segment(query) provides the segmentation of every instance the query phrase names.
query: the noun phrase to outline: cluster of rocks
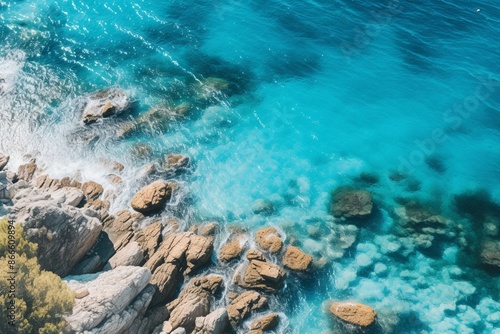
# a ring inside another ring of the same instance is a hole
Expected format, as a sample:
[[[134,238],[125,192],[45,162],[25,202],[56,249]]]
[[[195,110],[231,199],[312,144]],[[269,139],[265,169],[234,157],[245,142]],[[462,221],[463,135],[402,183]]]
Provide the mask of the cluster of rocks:
[[[137,191],[130,203],[131,210],[122,210],[113,214],[109,212],[110,204],[103,186],[93,181],[83,182],[76,178],[54,179],[45,174],[34,160],[18,167],[17,173],[0,171],[0,191],[2,206],[7,205],[9,216],[22,223],[30,240],[38,244],[39,262],[43,269],[52,271],[61,276],[75,294],[75,306],[72,314],[66,317],[72,332],[113,333],[225,333],[242,330],[242,323],[252,316],[254,320],[244,325],[247,331],[254,334],[276,329],[280,322],[280,315],[269,309],[268,297],[282,289],[289,272],[304,274],[314,271],[313,257],[296,246],[285,245],[283,233],[272,227],[261,228],[253,235],[245,231],[236,230],[220,245],[216,257],[219,261],[214,264],[214,244],[218,227],[215,222],[192,226],[189,231],[181,231],[176,220],[156,220],[154,213],[161,211],[177,189],[178,184],[160,179],[152,182]],[[222,266],[233,278],[228,281],[219,275],[207,274],[206,268],[211,265]],[[180,156],[172,156],[165,162],[173,168],[186,167],[187,162]],[[117,172],[124,168],[122,164],[106,162]],[[5,156],[0,156],[3,170],[10,159]]]

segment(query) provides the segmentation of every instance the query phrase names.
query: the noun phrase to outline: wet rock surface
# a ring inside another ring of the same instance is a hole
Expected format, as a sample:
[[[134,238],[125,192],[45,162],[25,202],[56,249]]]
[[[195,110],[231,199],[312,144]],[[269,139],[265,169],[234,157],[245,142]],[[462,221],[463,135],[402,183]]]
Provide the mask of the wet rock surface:
[[[234,283],[244,288],[261,290],[267,292],[274,292],[281,288],[286,277],[285,271],[279,266],[267,261],[261,253],[255,250],[250,250],[247,254],[247,258],[249,261],[248,265],[239,269],[234,276]]]
[[[132,208],[137,211],[143,213],[149,213],[153,211],[157,210],[163,207],[166,202],[171,198],[173,190],[177,188],[177,185],[173,183],[169,183],[163,180],[159,180],[152,183],[144,187],[132,198],[131,203]]]
[[[88,96],[85,102],[85,107],[82,114],[84,124],[91,124],[96,122],[100,119],[105,118],[122,113],[130,107],[130,100],[124,91],[114,88],[110,88],[93,93]]]
[[[251,315],[253,311],[265,308],[268,304],[267,299],[256,291],[246,291],[239,295],[234,299],[231,302],[227,307],[229,321],[232,327],[235,328],[244,320]]]
[[[285,267],[292,270],[299,271],[305,271],[310,270],[313,262],[312,256],[303,252],[300,248],[293,246],[288,246],[283,256],[282,262]]]
[[[283,242],[279,233],[275,228],[271,227],[259,229],[256,233],[256,242],[260,248],[271,253],[278,253],[283,246]]]
[[[366,305],[358,303],[352,302],[336,302],[331,305],[329,309],[332,314],[343,321],[362,327],[367,327],[371,325],[375,322],[376,316],[376,312],[370,307]]]

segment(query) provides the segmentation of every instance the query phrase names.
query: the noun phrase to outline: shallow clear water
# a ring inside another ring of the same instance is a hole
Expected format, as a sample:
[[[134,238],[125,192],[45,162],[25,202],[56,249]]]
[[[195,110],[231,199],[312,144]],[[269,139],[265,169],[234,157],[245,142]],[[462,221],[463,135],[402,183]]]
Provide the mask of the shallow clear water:
[[[456,214],[452,200],[457,193],[484,188],[497,204],[500,200],[500,47],[500,11],[492,1],[478,2],[465,1],[425,3],[342,1],[131,1],[0,1],[0,150],[10,154],[15,165],[21,163],[23,154],[39,152],[38,158],[55,178],[79,170],[84,177],[107,183],[96,161],[104,155],[126,163],[128,177],[113,209],[125,208],[132,192],[137,189],[136,171],[145,161],[135,158],[130,150],[135,143],[149,143],[156,157],[168,152],[189,153],[197,167],[193,173],[178,180],[195,205],[183,214],[185,222],[214,218],[228,225],[241,224],[252,229],[273,224],[303,244],[303,248],[330,263],[309,283],[289,283],[290,301],[275,307],[288,315],[288,322],[279,329],[297,333],[323,333],[332,327],[321,305],[328,299],[352,299],[369,304],[380,313],[381,331],[399,333],[493,333],[500,326],[499,279],[470,261],[454,240],[443,243],[440,256],[423,255],[408,241],[395,241],[409,253],[402,260],[387,250],[394,223],[391,213],[397,197],[416,197],[433,203],[442,213],[467,227],[473,223]],[[114,85],[125,89],[135,102],[130,118],[139,116],[156,105],[193,101],[194,88],[207,77],[226,78],[232,89],[224,94],[211,93],[211,103],[199,106],[187,120],[172,124],[165,133],[145,131],[120,140],[112,135],[118,120],[109,120],[85,130],[78,112],[79,96]],[[350,183],[361,172],[377,173],[381,181],[370,188],[380,209],[378,215],[362,227],[357,243],[340,258],[324,238],[312,234],[311,227],[322,229],[333,224],[327,208],[333,188]],[[262,198],[275,202],[279,212],[269,217],[254,216],[252,202]],[[410,179],[400,184],[389,179],[390,171],[409,173]],[[91,143],[82,138],[82,132],[99,135]]]

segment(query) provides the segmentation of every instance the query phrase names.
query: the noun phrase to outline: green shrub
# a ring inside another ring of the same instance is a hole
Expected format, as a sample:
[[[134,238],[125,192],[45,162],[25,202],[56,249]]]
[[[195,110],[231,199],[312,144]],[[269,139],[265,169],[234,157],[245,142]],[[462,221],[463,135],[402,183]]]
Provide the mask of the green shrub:
[[[8,220],[0,220],[0,270],[1,274],[0,285],[0,333],[7,334],[58,334],[64,331],[67,325],[62,316],[71,313],[74,302],[74,294],[62,281],[60,277],[53,273],[41,269],[37,257],[37,244],[28,241],[22,227],[16,224],[14,232],[13,225],[9,226]],[[9,280],[11,269],[15,270],[15,293],[11,291],[11,284]],[[14,326],[10,322],[9,315],[15,315]],[[11,246],[15,242],[16,246],[15,251],[9,247],[9,235]],[[13,312],[12,299],[15,303],[15,312]],[[11,308],[9,313],[9,304]]]

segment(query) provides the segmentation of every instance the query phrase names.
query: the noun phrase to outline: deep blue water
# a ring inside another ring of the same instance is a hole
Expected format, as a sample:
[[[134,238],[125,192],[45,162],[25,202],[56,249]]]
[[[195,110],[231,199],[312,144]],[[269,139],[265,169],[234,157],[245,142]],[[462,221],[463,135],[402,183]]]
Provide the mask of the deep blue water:
[[[500,11],[494,1],[382,2],[350,1],[223,1],[76,1],[0,1],[0,150],[11,155],[14,163],[21,163],[23,154],[34,153],[55,177],[79,171],[83,177],[107,182],[96,160],[107,155],[127,164],[127,180],[114,205],[115,210],[126,207],[136,184],[137,169],[147,161],[136,159],[129,149],[136,143],[149,143],[155,157],[168,152],[188,153],[197,166],[192,174],[179,178],[186,196],[193,205],[181,213],[185,223],[215,218],[227,226],[238,224],[253,229],[272,224],[300,241],[305,249],[329,264],[307,283],[290,283],[286,290],[293,296],[283,305],[274,306],[288,317],[279,330],[297,333],[323,333],[332,327],[321,305],[328,299],[350,299],[369,304],[379,312],[380,331],[390,333],[500,333],[499,278],[476,265],[453,239],[443,244],[440,256],[431,256],[414,249],[411,242],[392,236],[392,212],[397,197],[414,197],[430,202],[445,215],[474,231],[474,223],[458,215],[453,204],[457,194],[483,188],[493,202],[500,203]],[[156,105],[192,102],[201,83],[210,76],[226,79],[229,90],[211,93],[210,103],[197,107],[185,121],[173,123],[165,133],[145,131],[120,140],[113,136],[114,119],[85,130],[76,111],[80,95],[115,85],[127,91],[136,103],[128,118],[137,117]],[[358,242],[341,257],[326,233],[314,234],[313,229],[329,229],[333,223],[327,209],[331,190],[340,185],[351,184],[360,172],[376,173],[381,181],[370,188],[379,206],[378,216],[361,228]],[[273,201],[279,210],[271,217],[253,215],[252,203],[259,198]],[[390,255],[387,246],[393,241],[409,253],[401,259]],[[408,179],[400,184],[389,179],[391,171],[408,173]],[[81,138],[81,133],[97,133],[99,138],[89,143]],[[490,222],[499,229],[498,216]],[[478,242],[471,233],[470,243]]]

